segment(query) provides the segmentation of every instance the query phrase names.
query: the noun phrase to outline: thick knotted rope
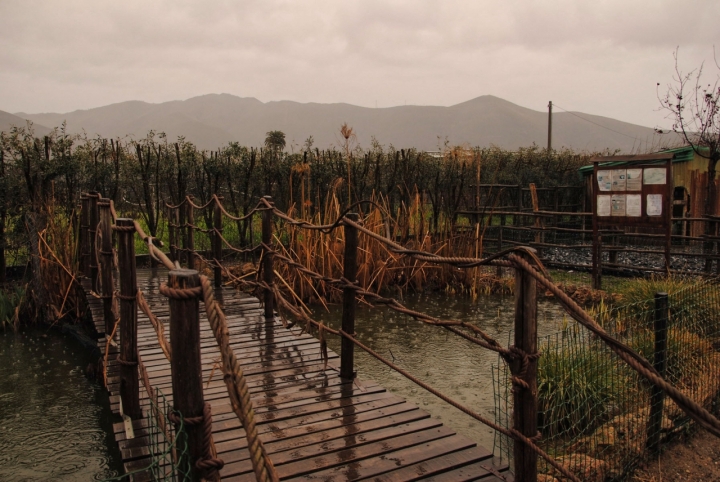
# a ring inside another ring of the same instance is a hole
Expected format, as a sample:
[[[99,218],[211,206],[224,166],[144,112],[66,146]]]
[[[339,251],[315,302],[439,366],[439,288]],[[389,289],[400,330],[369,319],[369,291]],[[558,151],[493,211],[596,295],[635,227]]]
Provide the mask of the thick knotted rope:
[[[205,307],[210,325],[220,349],[224,379],[230,398],[233,410],[241,422],[245,430],[252,463],[256,478],[260,482],[275,482],[279,479],[259,437],[255,422],[254,408],[250,396],[250,392],[242,369],[230,345],[229,339],[230,337],[224,313],[216,302],[210,280],[205,276],[200,275],[201,286]]]

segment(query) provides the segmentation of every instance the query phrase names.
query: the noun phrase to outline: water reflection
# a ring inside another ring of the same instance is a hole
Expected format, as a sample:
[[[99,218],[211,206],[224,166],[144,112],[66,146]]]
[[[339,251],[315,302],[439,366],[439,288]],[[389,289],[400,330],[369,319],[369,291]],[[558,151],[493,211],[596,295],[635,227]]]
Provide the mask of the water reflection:
[[[497,354],[477,346],[441,328],[427,325],[382,307],[375,308],[357,307],[356,332],[360,340],[443,393],[490,418],[494,418],[493,384],[491,366],[498,363]],[[355,366],[361,379],[375,381],[426,410],[452,428],[490,449],[493,443],[493,431],[427,392],[356,347],[355,352]],[[446,296],[439,294],[408,295],[402,302],[408,307],[441,318],[473,322],[506,346],[514,321],[514,302],[512,297],[483,297],[474,302],[467,298]],[[556,332],[563,318],[563,310],[555,303],[541,300],[538,305],[538,336]],[[341,305],[330,306],[330,312],[316,310],[315,317],[336,329],[340,325]],[[328,337],[328,346],[339,353],[341,343],[334,337]]]
[[[84,348],[74,340],[52,331],[33,330],[22,334],[0,333],[0,481],[57,481],[100,480],[117,474],[120,470],[120,456],[111,437],[112,429],[108,397],[102,388],[85,377],[85,370],[91,360]]]

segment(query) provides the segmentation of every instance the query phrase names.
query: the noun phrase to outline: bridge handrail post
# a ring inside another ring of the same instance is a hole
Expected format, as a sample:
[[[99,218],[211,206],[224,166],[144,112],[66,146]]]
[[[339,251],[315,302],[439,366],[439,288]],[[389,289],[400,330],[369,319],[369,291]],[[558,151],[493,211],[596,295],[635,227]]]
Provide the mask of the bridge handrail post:
[[[223,199],[223,197],[218,195],[213,207],[214,228],[213,237],[213,255],[218,264],[222,258],[222,244],[221,235],[223,231],[222,215],[222,211],[220,203]],[[219,289],[222,285],[222,269],[217,263],[214,268],[214,287]]]
[[[358,230],[353,226],[345,224],[344,231],[345,238],[343,276],[348,282],[356,283],[357,270]],[[343,292],[342,330],[349,335],[355,337],[356,290],[352,287],[344,287]],[[356,375],[354,368],[354,343],[350,340],[344,337],[341,340],[341,362],[340,377],[346,379],[354,379]],[[360,219],[357,213],[348,213],[346,216],[352,221],[356,222]]]
[[[170,341],[172,350],[171,371],[173,399],[173,408],[182,415],[184,421],[184,433],[178,434],[178,446],[185,444],[181,438],[186,437],[194,480],[199,480],[202,475],[194,462],[203,457],[205,452],[203,444],[203,424],[190,423],[188,419],[203,417],[204,404],[200,338],[199,296],[169,296],[170,320]],[[168,288],[180,291],[201,286],[198,271],[189,269],[179,269],[168,272]]]
[[[265,247],[271,247],[272,239],[272,224],[273,212],[270,210],[264,210],[262,218],[262,242],[264,246],[262,255],[263,263],[263,280],[267,287],[264,291],[264,313],[266,320],[274,319],[274,295],[272,289],[275,279],[273,264],[273,252]],[[269,204],[274,205],[273,201],[271,196],[263,196]]]
[[[102,242],[100,256],[100,276],[102,283],[102,290],[103,308],[105,327],[105,333],[111,333],[115,322],[115,314],[113,311],[113,299],[114,283],[113,274],[112,227],[113,221],[112,217],[110,199],[104,198],[99,200],[100,218],[102,229]]]
[[[531,356],[537,352],[537,292],[536,279],[522,269],[516,268],[515,273],[515,307],[514,346],[528,357],[524,380],[529,387],[525,388],[515,385],[513,392],[513,428],[529,438],[534,438],[537,433],[537,357]],[[515,480],[530,481],[537,481],[537,454],[522,442],[515,439],[514,448]],[[513,373],[519,373],[523,360],[519,358],[513,361]],[[532,258],[524,253],[525,260],[532,263]]]
[[[89,258],[88,232],[89,226],[89,198],[87,194],[83,193],[80,197],[81,204],[80,219],[78,247],[79,270],[84,276],[89,276],[88,262]]]
[[[134,242],[135,231],[134,220],[127,218],[116,219],[118,245],[118,267],[120,279],[119,299],[120,309],[120,354],[121,358],[120,365],[121,382],[120,391],[122,402],[123,412],[133,419],[138,419],[142,417],[139,398],[139,381],[137,363],[137,291],[136,260]],[[111,332],[107,332],[108,337]]]
[[[655,293],[654,306],[654,358],[653,363],[654,367],[661,376],[665,378],[666,370],[667,342],[667,334],[668,312],[669,305],[668,294],[664,292]],[[663,390],[655,385],[653,385],[651,391],[651,399],[649,421],[647,429],[647,439],[646,446],[651,453],[657,453],[659,446],[665,395]]]
[[[189,202],[185,203],[186,209],[187,228],[186,235],[186,261],[188,269],[195,269],[195,253],[194,230],[194,206]]]
[[[89,253],[89,275],[91,279],[92,287],[93,291],[97,292],[98,271],[96,247],[96,235],[99,222],[98,203],[99,197],[99,193],[95,192],[89,192],[89,226],[88,231]]]

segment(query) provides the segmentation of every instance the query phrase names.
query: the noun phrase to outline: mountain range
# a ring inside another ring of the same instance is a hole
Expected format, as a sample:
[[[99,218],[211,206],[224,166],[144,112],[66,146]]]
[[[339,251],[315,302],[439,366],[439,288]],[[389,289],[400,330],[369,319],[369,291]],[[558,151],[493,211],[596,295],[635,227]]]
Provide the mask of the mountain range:
[[[366,108],[343,103],[326,104],[285,101],[262,102],[256,99],[225,94],[209,94],[182,101],[173,101],[156,104],[139,101],[128,101],[96,108],[65,113],[13,114],[0,111],[0,130],[7,130],[10,125],[25,125],[27,119],[34,123],[36,135],[45,135],[49,130],[65,121],[69,132],[120,139],[144,138],[150,130],[165,132],[171,140],[181,135],[202,149],[212,150],[234,141],[246,146],[263,146],[267,131],[278,130],[286,133],[287,150],[299,150],[309,136],[313,136],[314,146],[322,149],[342,145],[339,129],[344,122],[352,127],[361,147],[370,147],[373,137],[381,144],[404,148],[412,147],[424,150],[439,150],[445,145],[496,146],[507,149],[547,144],[547,113],[526,108],[491,95],[485,95],[450,107],[413,105],[384,108]],[[553,112],[553,148],[566,147],[581,151],[619,150],[625,153],[645,152],[657,149],[662,138],[653,129],[605,117],[571,112]]]

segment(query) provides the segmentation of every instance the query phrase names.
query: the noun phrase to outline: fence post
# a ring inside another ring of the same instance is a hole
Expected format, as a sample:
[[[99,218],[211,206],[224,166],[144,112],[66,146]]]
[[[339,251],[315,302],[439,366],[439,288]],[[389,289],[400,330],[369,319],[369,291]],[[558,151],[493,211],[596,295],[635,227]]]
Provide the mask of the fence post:
[[[506,223],[506,216],[503,214],[500,218],[500,224],[498,230],[498,237],[497,241],[498,247],[498,252],[501,252],[503,249],[503,237],[504,227]],[[498,278],[502,278],[502,274],[503,270],[501,266],[496,266],[496,275]]]
[[[170,339],[172,351],[171,370],[173,401],[173,408],[181,414],[184,419],[202,417],[204,405],[200,342],[199,313],[199,297],[184,298],[169,296],[170,318]],[[194,462],[204,456],[203,441],[203,424],[184,424],[194,480],[199,480],[201,475]],[[180,291],[200,286],[199,273],[195,270],[187,269],[171,270],[168,275],[168,287]],[[179,446],[183,444],[183,440],[178,440]],[[179,439],[183,436],[179,434]]]
[[[537,354],[537,300],[536,280],[522,269],[515,269],[515,310],[514,345],[528,355]],[[528,386],[527,390],[517,385],[513,387],[513,427],[528,438],[536,437],[537,431],[537,358],[529,357],[524,379]],[[537,481],[537,454],[523,443],[515,440],[514,447],[515,481]],[[519,373],[523,361],[519,359],[513,361],[513,374]],[[524,255],[526,260],[532,264],[531,257]]]
[[[195,254],[194,231],[194,209],[192,205],[188,200],[186,207],[187,226],[186,237],[186,246],[187,250],[186,261],[188,269],[195,269]]]
[[[92,290],[97,292],[98,271],[96,245],[96,234],[99,221],[98,208],[99,193],[95,192],[89,192],[89,220],[88,239],[90,248],[89,251],[89,262],[90,276],[92,284]]]
[[[664,292],[655,293],[654,306],[654,359],[653,363],[654,367],[662,377],[665,377],[666,371],[666,360],[668,311],[669,305],[668,298],[668,294]],[[651,401],[647,437],[647,449],[652,453],[656,453],[659,448],[660,433],[662,426],[662,421],[664,404],[665,392],[653,384],[651,392]]]
[[[115,314],[113,311],[113,293],[114,289],[113,268],[112,233],[112,227],[113,221],[112,216],[110,199],[104,198],[98,202],[100,210],[100,219],[102,227],[102,242],[100,254],[100,270],[101,274],[103,307],[106,334],[111,333],[115,322]]]
[[[344,256],[344,279],[355,284],[357,275],[357,261],[358,233],[357,228],[346,224],[344,227],[345,241]],[[342,330],[349,335],[355,337],[356,289],[349,287],[345,287],[343,291]],[[341,360],[340,377],[346,379],[354,379],[356,375],[354,368],[354,343],[343,336],[341,340]],[[352,221],[358,222],[359,218],[358,214],[354,213],[349,213],[345,216]]]
[[[177,260],[177,228],[178,230],[177,221],[177,210],[166,206],[168,228],[169,242],[170,258],[173,262]]]
[[[222,270],[219,264],[222,258],[222,244],[221,235],[223,231],[221,202],[224,198],[221,196],[216,196],[216,201],[214,205],[214,221],[213,244],[213,254],[216,264],[214,268],[214,287],[219,289],[222,285]]]
[[[273,212],[270,210],[264,210],[262,220],[262,234],[263,252],[262,256],[263,262],[263,281],[270,287],[274,285],[273,255],[270,249],[272,237],[272,222]],[[274,319],[274,296],[272,290],[266,288],[264,291],[264,312],[266,320],[270,319]],[[263,196],[269,204],[274,205],[271,196]]]
[[[136,263],[134,243],[135,228],[133,219],[118,218],[116,222],[118,238],[118,265],[120,276],[120,289],[119,293],[120,307],[120,354],[121,358],[120,365],[121,382],[120,391],[122,402],[123,412],[133,419],[138,419],[142,416],[139,399],[139,384],[137,362],[137,292]],[[110,332],[106,332],[108,337]]]
[[[89,226],[89,198],[87,194],[81,194],[80,198],[81,202],[80,227],[79,230],[79,269],[82,274],[89,277],[88,261],[89,257],[88,232]]]

